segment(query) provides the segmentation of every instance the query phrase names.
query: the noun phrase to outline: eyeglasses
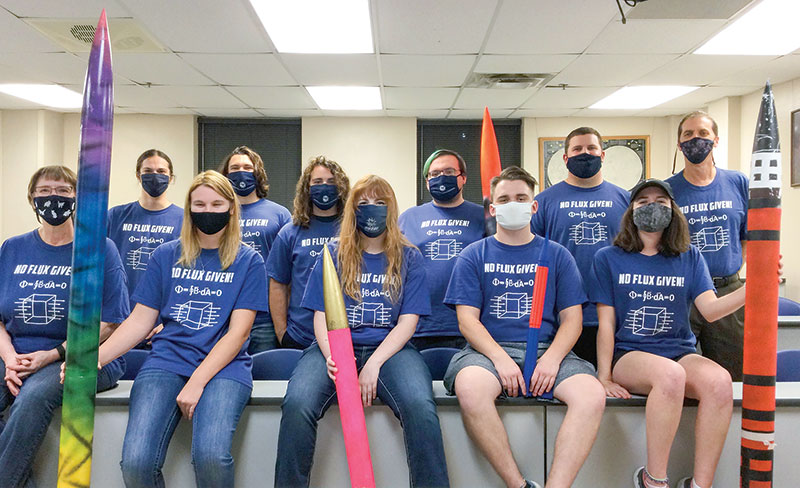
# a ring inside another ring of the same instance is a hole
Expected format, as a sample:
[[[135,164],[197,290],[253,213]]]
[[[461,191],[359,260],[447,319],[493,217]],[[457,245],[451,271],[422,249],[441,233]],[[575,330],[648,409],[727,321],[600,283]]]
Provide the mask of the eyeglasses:
[[[429,171],[427,179],[435,178],[442,175],[449,176],[461,176],[463,173],[453,168],[447,168],[444,170],[437,170]]]
[[[72,195],[73,191],[73,187],[68,185],[64,186],[53,187],[47,186],[39,186],[34,188],[34,192],[35,196],[50,196],[54,194],[59,196],[68,197]]]

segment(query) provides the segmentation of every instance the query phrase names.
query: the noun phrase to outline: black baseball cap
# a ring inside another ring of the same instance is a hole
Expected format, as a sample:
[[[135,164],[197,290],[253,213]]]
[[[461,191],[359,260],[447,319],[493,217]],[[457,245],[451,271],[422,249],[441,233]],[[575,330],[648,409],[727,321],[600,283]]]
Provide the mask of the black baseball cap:
[[[646,188],[655,186],[660,188],[674,201],[675,198],[670,184],[664,181],[655,178],[651,178],[642,181],[637,184],[630,192],[630,202],[633,202],[637,194],[642,190]]]

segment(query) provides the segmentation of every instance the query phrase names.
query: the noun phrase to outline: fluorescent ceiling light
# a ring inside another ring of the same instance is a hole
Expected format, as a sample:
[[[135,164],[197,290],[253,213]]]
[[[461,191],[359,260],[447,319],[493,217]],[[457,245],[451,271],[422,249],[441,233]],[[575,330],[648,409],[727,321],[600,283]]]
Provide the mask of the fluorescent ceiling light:
[[[589,107],[591,109],[647,109],[661,104],[695,90],[699,87],[685,86],[635,86],[622,88]]]
[[[58,85],[28,84],[0,84],[0,92],[19,98],[27,100],[48,107],[69,109],[82,107],[83,98],[81,94]]]
[[[285,53],[314,53],[331,54],[354,53],[374,53],[368,0],[249,0],[278,52]]]
[[[382,110],[382,105],[379,87],[351,87],[329,86],[308,86],[307,89],[310,94],[319,107],[324,110]]]
[[[719,55],[784,55],[792,52],[800,47],[800,36],[797,31],[797,20],[800,16],[800,3],[796,0],[763,0],[720,32],[693,53],[696,54]]]

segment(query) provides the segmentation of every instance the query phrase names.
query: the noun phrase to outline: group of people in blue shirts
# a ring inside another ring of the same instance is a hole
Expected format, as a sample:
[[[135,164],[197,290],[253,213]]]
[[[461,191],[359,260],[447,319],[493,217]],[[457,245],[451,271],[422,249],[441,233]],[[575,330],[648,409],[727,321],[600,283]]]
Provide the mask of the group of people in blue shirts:
[[[716,124],[706,113],[694,112],[680,121],[677,145],[685,160],[684,170],[666,181],[647,179],[629,192],[603,179],[604,143],[595,128],[578,127],[564,139],[567,179],[535,195],[536,180],[522,168],[511,166],[492,180],[489,213],[497,222],[497,234],[485,237],[484,208],[463,198],[467,162],[455,151],[440,149],[428,158],[422,172],[433,200],[400,213],[393,189],[385,179],[369,174],[352,185],[339,164],[322,156],[310,160],[297,184],[292,213],[266,198],[269,186],[263,161],[253,149],[241,145],[223,160],[220,171],[206,171],[193,178],[182,210],[168,200],[165,192],[174,179],[172,161],[155,148],[140,155],[135,172],[142,189],[139,200],[109,210],[97,391],[111,388],[124,372],[123,354],[135,347],[152,348],[133,383],[121,465],[126,487],[164,486],[162,469],[170,439],[181,417],[192,421],[192,458],[198,486],[234,486],[232,446],[236,426],[252,390],[251,355],[277,346],[304,350],[287,386],[278,439],[274,486],[309,486],[318,421],[336,400],[322,289],[322,246],[330,246],[343,291],[364,406],[379,397],[401,421],[412,486],[449,487],[448,472],[430,373],[418,351],[434,347],[458,347],[443,379],[447,391],[458,398],[467,433],[509,488],[538,486],[519,471],[494,401],[499,397],[550,392],[568,407],[556,441],[547,487],[570,487],[591,449],[609,396],[647,395],[647,459],[633,475],[635,488],[667,487],[667,461],[686,397],[698,399],[694,471],[675,486],[710,488],[732,414],[732,379],[741,376],[743,287],[737,273],[742,264],[748,185],[743,174],[715,166],[712,152],[718,141]],[[0,354],[5,378],[0,389],[0,412],[7,411],[0,432],[0,487],[30,484],[33,459],[61,397],[71,265],[76,176],[68,167],[48,165],[32,175],[27,196],[41,227],[3,242],[0,257]],[[549,265],[536,368],[529,384],[522,376],[536,267],[544,251]]]

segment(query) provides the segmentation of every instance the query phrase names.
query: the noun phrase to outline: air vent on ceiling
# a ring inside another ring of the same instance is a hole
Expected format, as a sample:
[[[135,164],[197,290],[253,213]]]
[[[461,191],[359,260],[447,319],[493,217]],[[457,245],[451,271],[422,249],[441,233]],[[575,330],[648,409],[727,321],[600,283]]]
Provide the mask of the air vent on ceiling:
[[[89,52],[94,35],[96,19],[58,19],[28,18],[23,20],[66,50],[74,53],[83,52]],[[113,51],[130,53],[141,52],[161,52],[165,51],[164,47],[150,35],[138,21],[128,18],[109,19],[109,28]]]
[[[471,88],[506,89],[524,89],[534,87],[543,86],[554,77],[554,74],[548,73],[473,73],[464,85]]]

